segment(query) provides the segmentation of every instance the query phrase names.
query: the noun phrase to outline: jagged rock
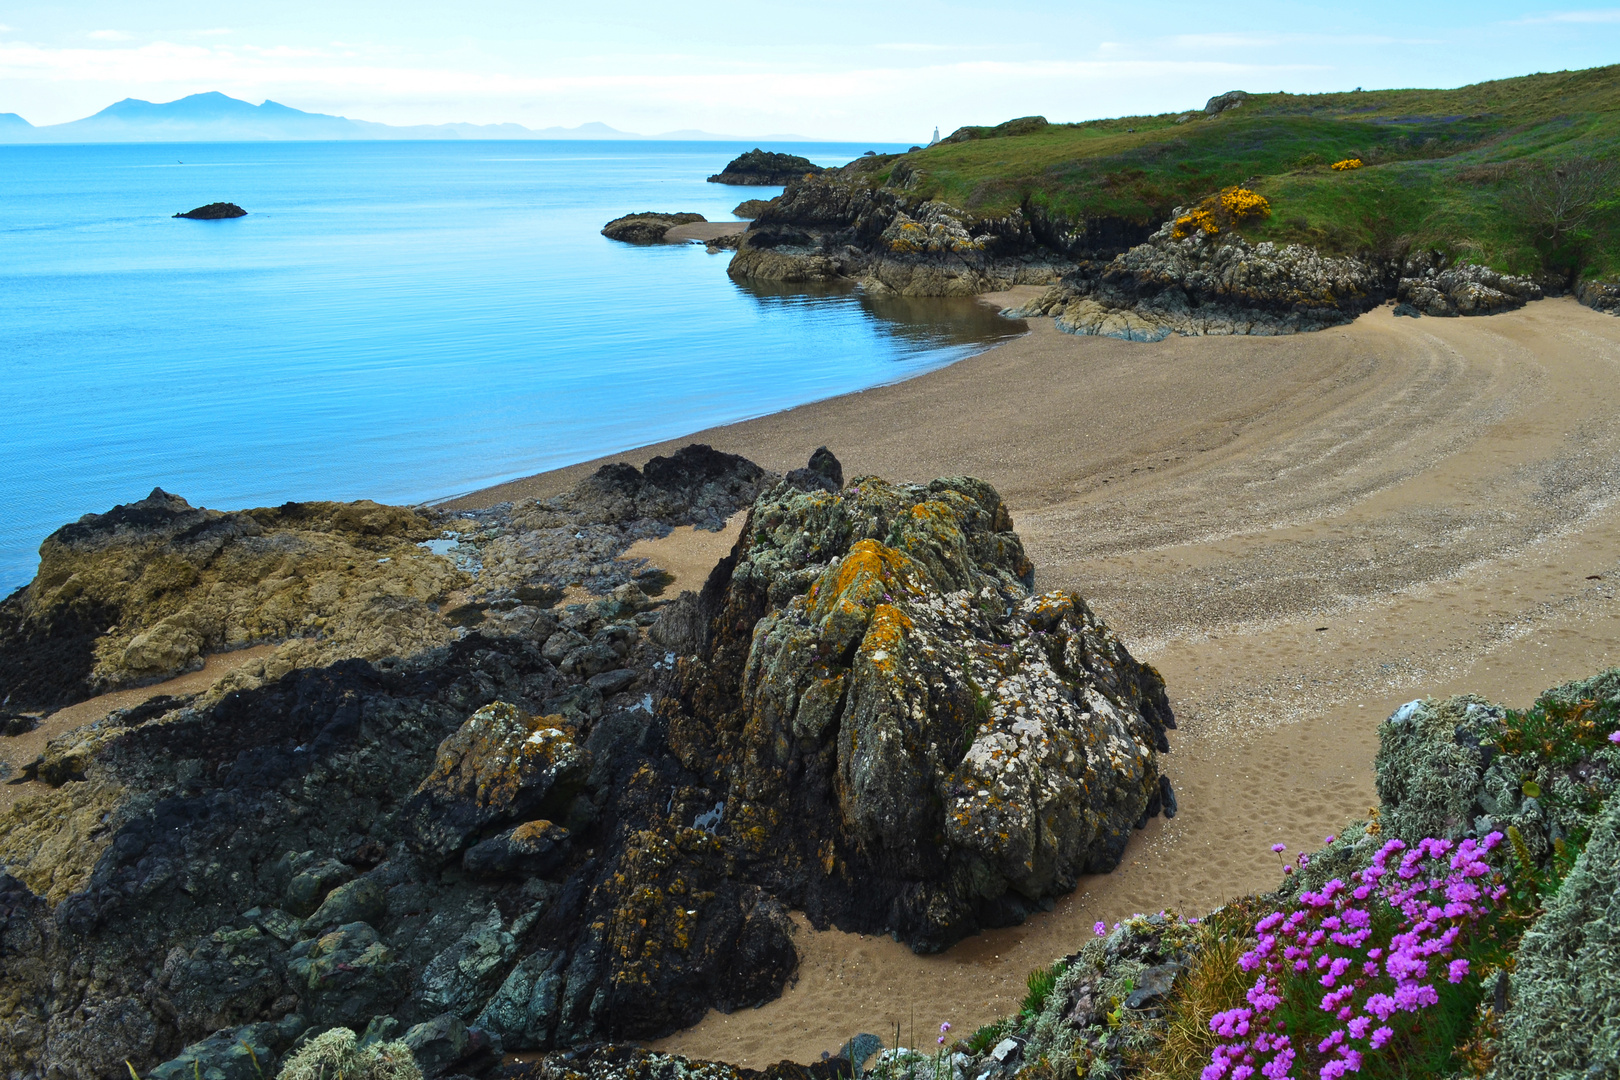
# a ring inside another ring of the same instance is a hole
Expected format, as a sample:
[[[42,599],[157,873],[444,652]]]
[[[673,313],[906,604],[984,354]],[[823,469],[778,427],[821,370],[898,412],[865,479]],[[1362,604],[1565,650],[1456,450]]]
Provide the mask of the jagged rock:
[[[747,199],[737,205],[733,210],[733,215],[738,218],[753,219],[769,205],[769,200],[755,199]]]
[[[404,812],[417,823],[417,836],[424,849],[445,857],[462,849],[482,829],[499,822],[538,815],[550,807],[556,817],[562,814],[590,771],[590,754],[576,742],[577,734],[561,715],[534,717],[507,703],[497,702],[481,709],[439,746],[432,769]]]
[[[1584,280],[1576,286],[1575,294],[1579,302],[1596,310],[1613,314],[1620,313],[1620,283],[1592,280]]]
[[[836,493],[842,488],[844,478],[841,464],[828,448],[820,447],[813,454],[806,468],[790,470],[785,477],[786,483],[805,491],[820,490]]]
[[[410,1050],[425,1080],[432,1080],[455,1071],[477,1074],[501,1062],[501,1042],[482,1029],[467,1027],[458,1016],[447,1013],[413,1026],[401,1040]]]
[[[189,953],[177,946],[164,963],[159,982],[167,989],[183,1030],[189,1036],[249,1023],[272,1012],[288,993],[284,955],[287,944],[254,926],[243,928],[223,927],[199,942]]]
[[[1463,315],[1486,315],[1517,308],[1529,301],[1543,298],[1543,289],[1531,279],[1498,273],[1488,268],[1465,264],[1442,269],[1431,265],[1419,276],[1402,276],[1395,293],[1399,300],[1425,315],[1440,317]]]
[[[778,891],[812,914],[837,911],[854,926],[895,929],[919,948],[938,948],[981,926],[1015,921],[1045,897],[1071,889],[1079,873],[1111,869],[1133,824],[1161,807],[1156,753],[1171,718],[1158,674],[1135,661],[1072,593],[1029,594],[1030,568],[999,496],[982,481],[956,477],[922,485],[894,485],[867,476],[834,493],[782,486],[755,504],[726,581],[714,578],[705,592],[712,630],[707,656],[682,666],[681,708],[670,720],[670,744],[687,767],[730,789],[725,825]],[[841,895],[840,881],[862,882],[858,905]]]
[[[186,212],[176,213],[172,217],[199,220],[213,220],[245,217],[248,213],[238,205],[228,202],[215,202],[198,207]]]
[[[708,182],[731,185],[760,186],[780,186],[800,177],[822,173],[824,169],[801,156],[766,151],[756,148],[734,159],[719,173],[707,178]]]
[[[374,922],[386,912],[386,897],[383,885],[374,878],[361,877],[333,889],[303,924],[304,933],[315,933],[332,927],[355,922]]]
[[[913,194],[915,172],[902,161],[882,187],[867,173],[832,172],[798,178],[764,208],[746,233],[727,271],[733,278],[789,282],[858,281],[869,291],[902,295],[968,295],[1018,284],[1047,284],[1076,267],[1072,254],[1112,240],[1113,223],[1096,223],[1095,228],[1055,229],[1039,211],[1016,210],[1006,215],[986,218]]]
[[[350,923],[320,937],[300,942],[288,952],[287,970],[301,1004],[301,1013],[314,1023],[360,1026],[375,1015],[388,1013],[409,984],[409,970],[380,939],[375,929],[364,923]]]
[[[261,1022],[218,1031],[205,1039],[187,1046],[179,1055],[145,1073],[148,1080],[259,1080],[272,1075],[281,1054],[290,1047],[306,1026],[302,1018],[292,1014],[278,1022]]]
[[[286,906],[294,913],[307,916],[317,908],[328,892],[354,876],[353,868],[335,859],[317,857],[313,850],[300,853],[288,853],[281,862],[285,873],[289,878],[285,893]]]
[[[518,946],[514,934],[504,927],[504,922],[498,909],[492,907],[484,919],[474,925],[453,944],[435,957],[425,966],[419,979],[416,995],[432,1014],[443,1011],[470,1018],[480,1010],[501,984],[515,956]]]
[[[622,216],[607,223],[601,230],[601,234],[607,238],[627,243],[643,245],[662,243],[668,230],[674,226],[707,221],[703,215],[689,212],[665,213],[648,211]]]

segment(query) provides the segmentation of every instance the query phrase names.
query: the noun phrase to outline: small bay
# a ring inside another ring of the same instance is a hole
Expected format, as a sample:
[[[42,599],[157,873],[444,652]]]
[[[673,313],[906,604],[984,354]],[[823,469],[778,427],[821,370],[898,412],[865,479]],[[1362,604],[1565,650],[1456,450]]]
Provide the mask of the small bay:
[[[981,350],[1018,329],[973,301],[878,303],[858,293],[745,289],[725,275],[728,257],[692,244],[637,248],[608,241],[597,232],[609,218],[637,210],[695,211],[722,221],[743,198],[769,198],[780,189],[723,187],[703,180],[752,144],[625,142],[355,143],[0,146],[0,408],[6,418],[7,467],[0,475],[0,592],[29,581],[41,539],[63,522],[144,496],[155,484],[201,505],[232,508],[311,498],[423,501],[920,373]],[[211,201],[238,202],[250,215],[226,221],[174,220],[170,215]],[[809,144],[779,147],[833,165],[882,146]]]

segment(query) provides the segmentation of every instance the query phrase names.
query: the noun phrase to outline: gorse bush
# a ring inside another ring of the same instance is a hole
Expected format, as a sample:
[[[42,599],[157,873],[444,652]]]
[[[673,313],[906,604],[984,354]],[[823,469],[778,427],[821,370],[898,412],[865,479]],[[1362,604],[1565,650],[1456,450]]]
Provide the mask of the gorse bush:
[[[1270,204],[1265,197],[1247,188],[1232,186],[1223,189],[1218,193],[1203,200],[1190,211],[1176,218],[1172,227],[1172,238],[1181,239],[1199,232],[1212,236],[1243,222],[1265,218],[1271,214]]]
[[[1348,171],[1358,169],[1363,167],[1363,161],[1359,158],[1350,158],[1335,162],[1330,167],[1336,171]]]
[[[1208,1026],[1220,1038],[1202,1080],[1240,1080],[1314,1076],[1330,1080],[1352,1073],[1397,1076],[1447,1073],[1454,1048],[1466,1036],[1486,979],[1508,959],[1507,934],[1498,934],[1498,924],[1515,919],[1505,875],[1486,860],[1504,837],[1494,831],[1482,841],[1425,839],[1411,849],[1400,839],[1387,840],[1367,868],[1352,875],[1353,886],[1335,877],[1318,892],[1304,891],[1293,905],[1264,916],[1255,926],[1259,941],[1239,959],[1242,970],[1260,973],[1246,994],[1248,1005],[1216,1013]]]

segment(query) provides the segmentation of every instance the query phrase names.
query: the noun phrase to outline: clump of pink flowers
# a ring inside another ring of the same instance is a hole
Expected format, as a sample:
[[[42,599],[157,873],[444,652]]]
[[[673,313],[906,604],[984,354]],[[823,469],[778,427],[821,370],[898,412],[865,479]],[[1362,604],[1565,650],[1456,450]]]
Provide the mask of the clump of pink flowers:
[[[1259,973],[1246,995],[1249,1005],[1214,1015],[1209,1028],[1223,1040],[1202,1072],[1202,1080],[1246,1080],[1257,1075],[1270,1080],[1310,1075],[1295,1068],[1314,1069],[1321,1080],[1333,1080],[1360,1071],[1368,1055],[1376,1054],[1398,1034],[1421,1025],[1423,1010],[1439,1004],[1442,985],[1461,983],[1471,976],[1469,959],[1463,955],[1481,925],[1498,913],[1508,890],[1485,858],[1504,838],[1495,831],[1481,841],[1425,839],[1411,849],[1399,839],[1387,840],[1367,868],[1352,875],[1353,886],[1334,878],[1318,892],[1304,891],[1289,910],[1270,913],[1256,924],[1257,944],[1239,959],[1243,971]],[[1281,1014],[1284,1005],[1327,1013],[1327,1024],[1297,1024],[1293,1031]],[[1306,1027],[1328,1028],[1326,1036],[1304,1034]]]

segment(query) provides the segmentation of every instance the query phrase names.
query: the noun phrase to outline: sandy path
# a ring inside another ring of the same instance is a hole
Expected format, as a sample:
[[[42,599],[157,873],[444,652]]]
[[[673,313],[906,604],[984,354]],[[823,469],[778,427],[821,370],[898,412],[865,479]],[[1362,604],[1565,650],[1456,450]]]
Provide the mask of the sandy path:
[[[7,781],[0,785],[0,814],[10,808],[17,800],[47,788],[42,782],[22,780],[21,773],[44,752],[49,741],[71,730],[99,721],[115,711],[134,707],[159,696],[179,696],[204,692],[225,675],[249,661],[271,655],[277,646],[267,644],[207,656],[203,667],[162,682],[137,688],[109,692],[61,709],[44,717],[38,727],[22,735],[0,738],[0,759]]]
[[[1048,915],[964,942],[941,956],[917,957],[890,941],[800,928],[801,980],[776,1003],[728,1017],[716,1014],[658,1046],[747,1064],[814,1059],[860,1029],[882,1034],[913,1015],[920,1041],[944,1019],[964,1031],[1017,1008],[1027,970],[1075,949],[1095,922],[1172,905],[1200,911],[1277,879],[1269,844],[1310,845],[1375,802],[1371,766],[1378,722],[1404,699],[1468,691],[1521,706],[1546,687],[1620,662],[1620,321],[1560,299],[1488,319],[1395,319],[1386,307],[1326,333],[1274,339],[1173,338],[1154,346],[1062,335],[1039,319],[1028,336],[923,377],[693,436],[782,470],[798,465],[823,442],[841,457],[848,477],[870,472],[901,479],[970,472],[993,481],[1010,503],[1043,587],[1073,586],[1165,676],[1181,726],[1164,766],[1177,786],[1182,812],[1135,837],[1118,872],[1087,880]],[[465,505],[563,489],[596,462],[469,496]],[[618,456],[636,463],[691,439]]]

